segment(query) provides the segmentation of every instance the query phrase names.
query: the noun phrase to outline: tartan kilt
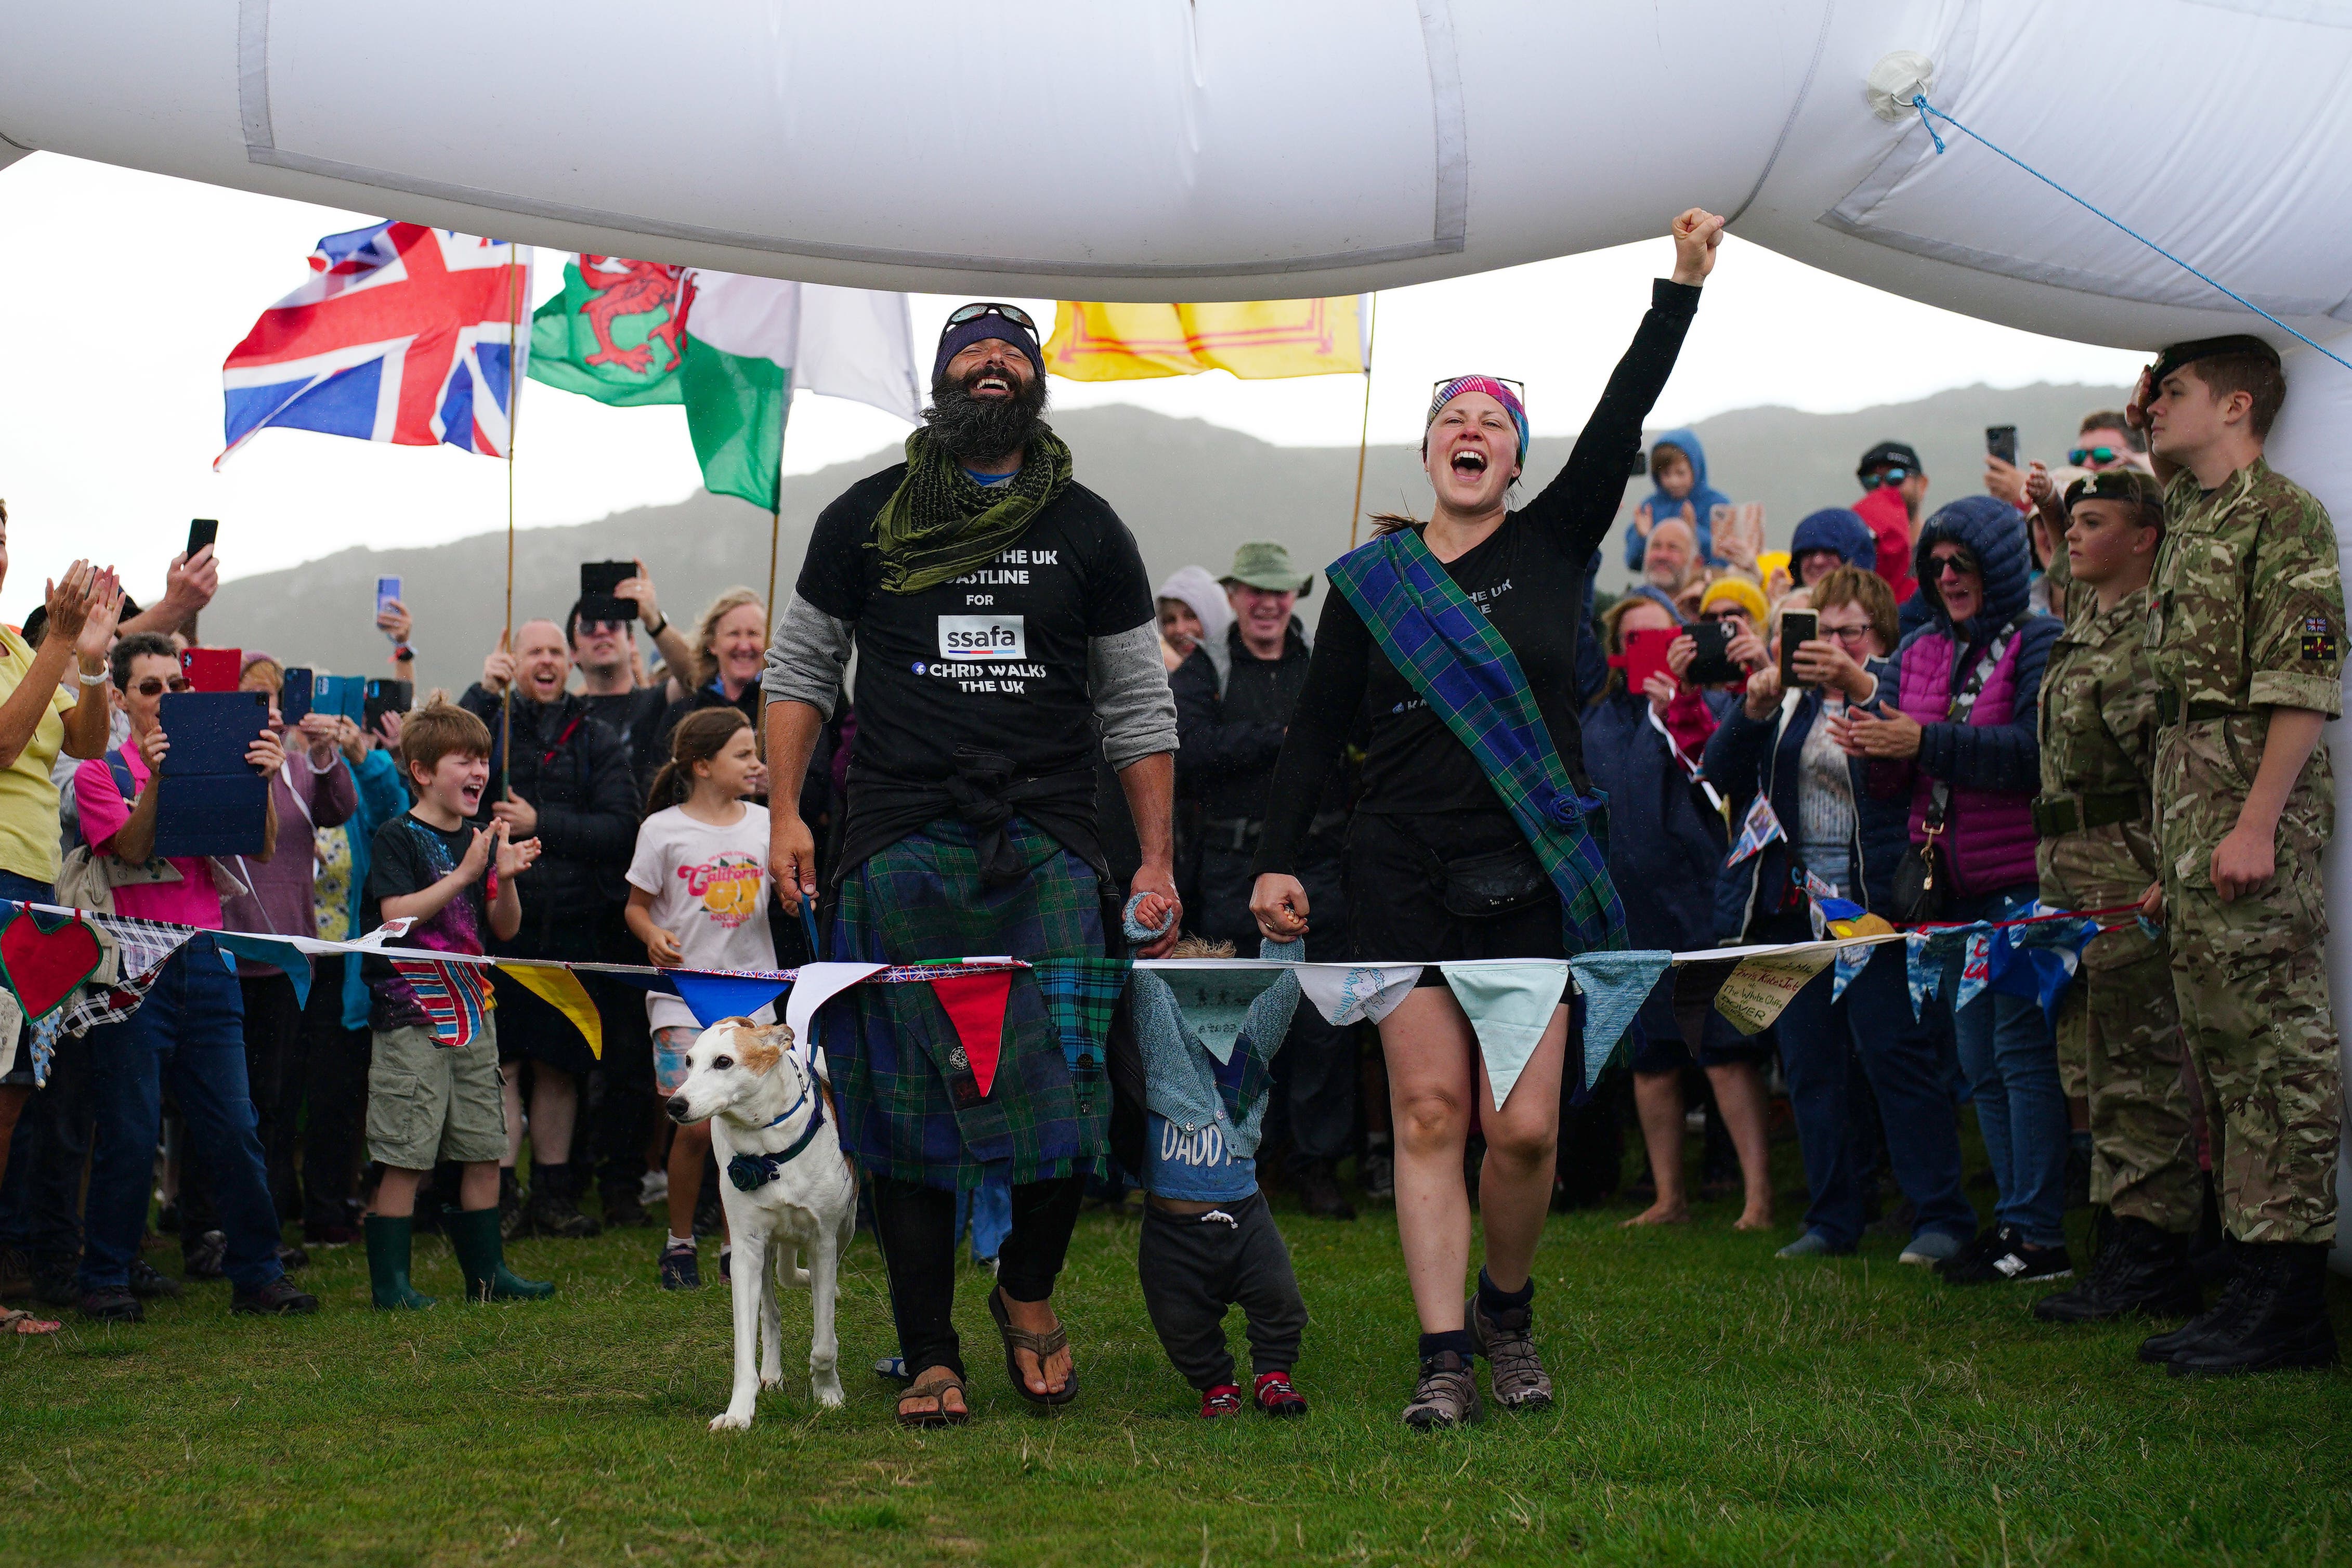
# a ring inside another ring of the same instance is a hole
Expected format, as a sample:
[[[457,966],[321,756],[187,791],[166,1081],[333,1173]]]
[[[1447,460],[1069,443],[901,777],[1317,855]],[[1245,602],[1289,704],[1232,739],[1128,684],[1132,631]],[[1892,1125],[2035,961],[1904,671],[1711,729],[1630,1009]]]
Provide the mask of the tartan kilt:
[[[953,1025],[929,985],[911,984],[854,986],[827,1005],[819,1029],[841,1108],[843,1142],[864,1169],[889,1177],[941,1188],[976,1189],[989,1167],[1006,1172],[1014,1184],[1094,1172],[1105,1155],[1110,1094],[1100,1054],[1065,1049],[1066,1000],[1053,1007],[1036,973],[1016,970],[1011,978],[997,1072],[985,1099],[964,1061]],[[1028,872],[1020,881],[991,889],[982,882],[975,829],[956,819],[939,820],[872,856],[843,878],[827,946],[835,961],[898,963],[991,954],[1037,961],[1104,956],[1102,888],[1097,871],[1041,829],[1016,816],[1005,829]]]

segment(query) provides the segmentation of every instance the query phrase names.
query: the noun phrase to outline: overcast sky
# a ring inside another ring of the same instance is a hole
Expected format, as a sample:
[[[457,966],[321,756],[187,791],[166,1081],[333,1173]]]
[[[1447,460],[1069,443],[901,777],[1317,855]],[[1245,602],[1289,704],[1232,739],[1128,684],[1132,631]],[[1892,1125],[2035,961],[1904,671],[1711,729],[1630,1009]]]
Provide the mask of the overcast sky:
[[[504,527],[507,465],[447,447],[407,448],[298,432],[265,432],[215,474],[222,416],[219,364],[264,309],[302,281],[316,240],[375,218],[39,153],[0,172],[0,296],[16,300],[0,395],[0,490],[13,519],[0,616],[15,624],[39,600],[42,579],[80,554],[115,561],[135,597],[152,599],[193,515],[221,519],[220,552],[229,576],[281,568],[354,544],[428,543]],[[2025,334],[1856,285],[1731,239],[1652,425],[1673,425],[1759,403],[1834,412],[1904,401],[1958,384],[2127,381],[2146,356]],[[1382,294],[1370,417],[1374,441],[1414,440],[1432,382],[1480,370],[1525,380],[1537,434],[1576,430],[1647,303],[1647,280],[1671,268],[1664,237],[1611,250]],[[514,488],[520,527],[573,523],[631,506],[677,500],[699,482],[679,408],[614,409],[530,383],[520,405]],[[1234,427],[1283,445],[1355,445],[1363,414],[1364,382],[1351,375],[1247,383],[1220,374],[1150,382],[1052,385],[1058,406],[1127,402]],[[802,395],[792,413],[784,463],[795,473],[897,447],[907,426],[864,405]],[[916,295],[912,307],[919,370],[954,298]],[[541,300],[560,288],[563,253],[540,251],[536,289]],[[1052,300],[1019,300],[1049,321]]]

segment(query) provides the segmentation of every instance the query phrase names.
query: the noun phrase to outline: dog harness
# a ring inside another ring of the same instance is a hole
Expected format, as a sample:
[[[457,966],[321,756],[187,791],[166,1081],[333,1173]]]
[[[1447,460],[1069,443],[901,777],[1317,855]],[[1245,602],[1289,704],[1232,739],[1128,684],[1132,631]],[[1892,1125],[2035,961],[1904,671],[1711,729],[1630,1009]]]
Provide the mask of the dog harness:
[[[764,1153],[738,1152],[730,1160],[726,1173],[739,1191],[750,1193],[778,1178],[782,1168],[805,1150],[824,1123],[823,1098],[814,1096],[813,1084],[804,1083],[803,1096],[760,1131],[782,1124],[814,1098],[814,1110],[806,1129],[794,1142],[782,1151]]]

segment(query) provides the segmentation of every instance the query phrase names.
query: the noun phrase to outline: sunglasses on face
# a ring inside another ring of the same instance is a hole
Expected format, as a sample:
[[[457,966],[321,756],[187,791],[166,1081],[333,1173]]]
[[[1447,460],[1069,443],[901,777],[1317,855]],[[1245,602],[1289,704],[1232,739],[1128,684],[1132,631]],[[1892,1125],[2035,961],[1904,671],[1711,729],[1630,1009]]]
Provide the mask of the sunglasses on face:
[[[1880,469],[1864,477],[1864,489],[1874,489],[1902,484],[1909,476],[1909,469],[1900,466]]]
[[[2111,464],[2121,460],[2125,455],[2112,447],[2102,446],[2092,447],[2079,447],[2072,449],[2067,457],[2071,466],[2084,467],[2091,463]]]
[[[1738,622],[1745,626],[1747,618],[1743,612],[1737,610],[1714,610],[1702,613],[1700,619],[1711,623]]]
[[[1034,340],[1038,336],[1038,330],[1032,317],[1019,307],[997,302],[976,302],[958,308],[948,319],[948,325],[959,325],[992,314],[1008,321],[1026,331]]]
[[[1955,555],[1932,557],[1929,563],[1929,575],[1936,578],[1975,575],[1977,572],[1976,564],[1962,555]]]
[[[578,633],[583,637],[621,633],[633,623],[621,621],[603,621],[583,619],[577,623]]]
[[[167,679],[150,676],[137,682],[132,689],[142,698],[156,698],[168,689],[173,692],[185,692],[193,689],[191,681],[182,675]]]

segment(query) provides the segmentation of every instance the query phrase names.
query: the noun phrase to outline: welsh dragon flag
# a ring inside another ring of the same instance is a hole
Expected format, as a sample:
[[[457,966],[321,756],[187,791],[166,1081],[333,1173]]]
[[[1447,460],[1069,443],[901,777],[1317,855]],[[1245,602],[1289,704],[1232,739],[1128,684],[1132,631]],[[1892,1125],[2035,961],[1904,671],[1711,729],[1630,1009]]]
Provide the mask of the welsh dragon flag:
[[[707,489],[772,508],[776,504],[783,430],[793,387],[861,401],[913,422],[920,409],[906,295],[787,282],[585,254],[566,266],[564,289],[533,314],[530,376],[615,406],[683,403]]]

